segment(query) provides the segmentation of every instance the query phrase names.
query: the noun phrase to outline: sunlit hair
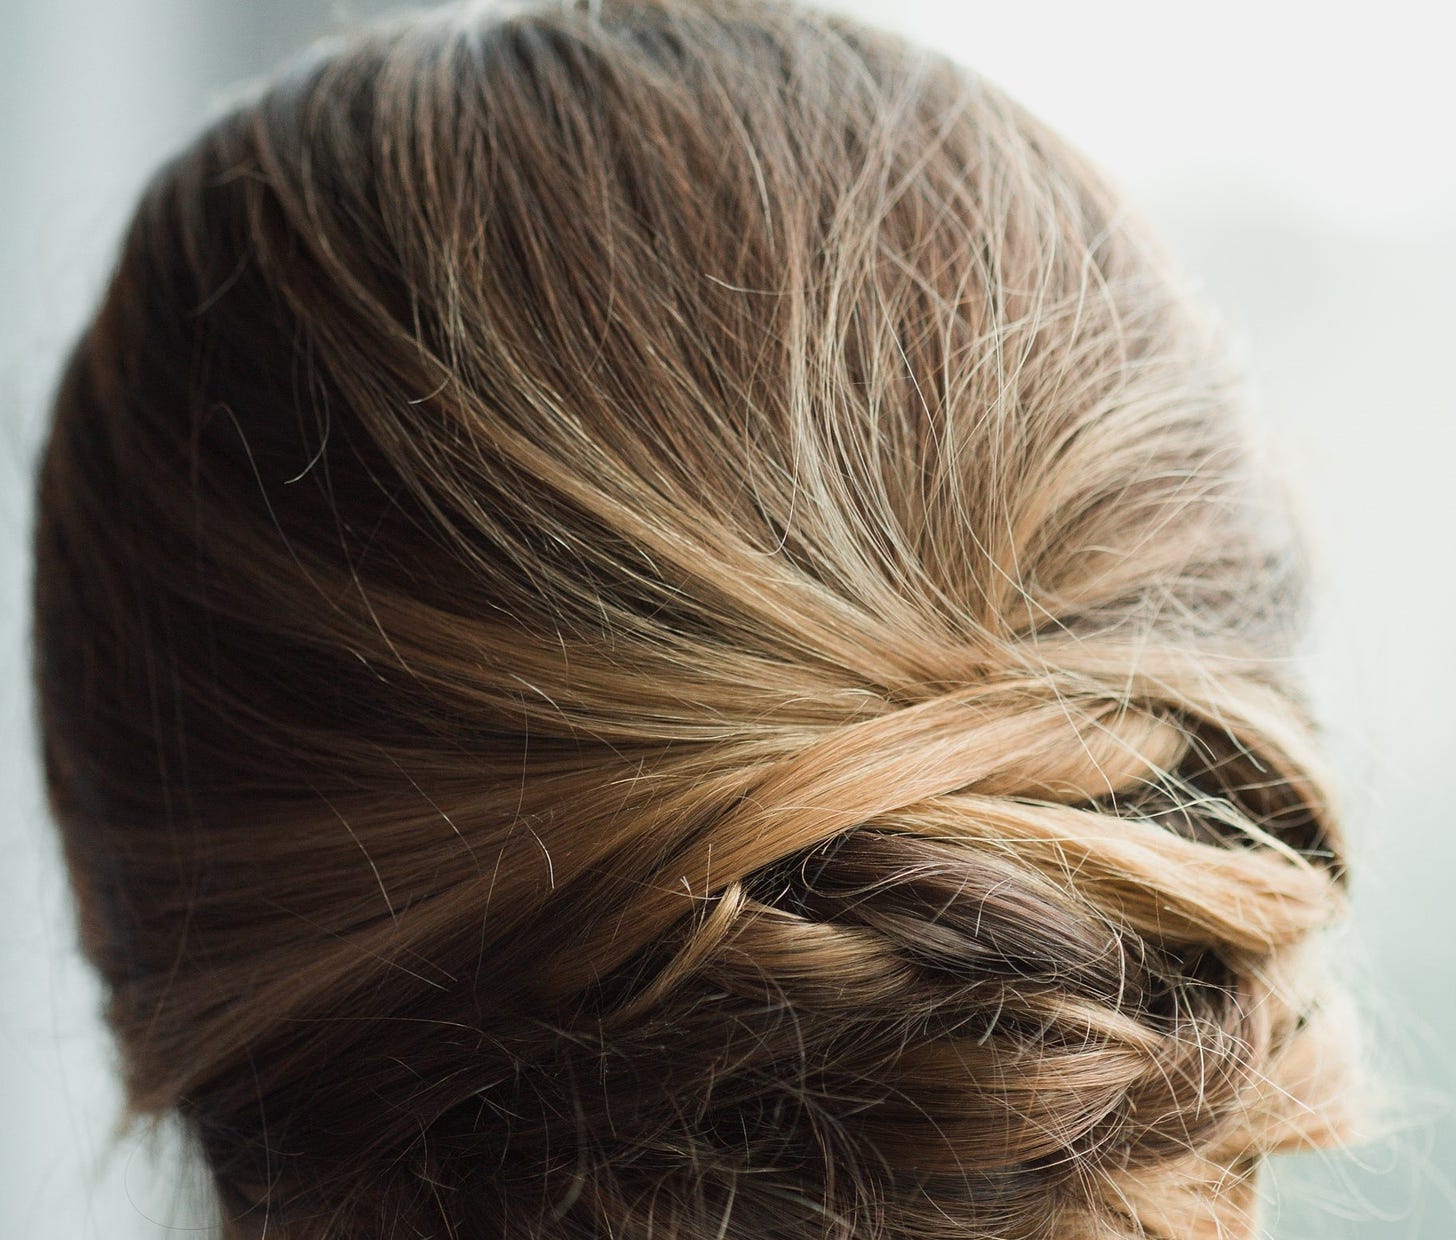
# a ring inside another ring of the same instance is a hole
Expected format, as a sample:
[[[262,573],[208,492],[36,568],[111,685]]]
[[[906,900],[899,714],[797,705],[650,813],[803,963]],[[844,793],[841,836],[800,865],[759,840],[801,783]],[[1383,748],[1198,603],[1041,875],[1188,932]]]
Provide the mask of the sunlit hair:
[[[33,640],[45,773],[74,881],[84,947],[105,981],[133,1116],[179,1116],[214,1174],[226,1236],[584,1240],[1098,1240],[1252,1235],[1264,1155],[1341,1139],[1344,1024],[1323,980],[1318,930],[1341,912],[1344,852],[1292,663],[1302,607],[1300,547],[1244,436],[1238,369],[1181,280],[1078,154],[974,73],[856,23],[778,3],[604,3],[404,16],[324,49],[217,120],[150,183],[103,301],[65,369],[39,474]]]

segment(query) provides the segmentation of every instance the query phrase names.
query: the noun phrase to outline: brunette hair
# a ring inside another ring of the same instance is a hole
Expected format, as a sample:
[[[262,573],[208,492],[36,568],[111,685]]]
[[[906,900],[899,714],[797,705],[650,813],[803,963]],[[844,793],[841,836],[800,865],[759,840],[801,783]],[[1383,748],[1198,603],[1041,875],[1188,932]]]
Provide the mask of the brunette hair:
[[[324,49],[210,125],[144,193],[104,299],[65,368],[38,477],[33,640],[45,776],[77,894],[82,945],[105,981],[133,1116],[180,1115],[207,1158],[227,1236],[726,1240],[1227,1237],[1253,1228],[1264,1155],[1341,1138],[1340,1051],[1314,933],[1341,910],[1345,862],[1308,712],[1290,669],[1302,606],[1300,545],[1246,439],[1237,367],[1183,282],[1081,158],[999,91],[960,66],[845,19],[766,0],[606,0],[493,13],[459,7],[398,18]]]

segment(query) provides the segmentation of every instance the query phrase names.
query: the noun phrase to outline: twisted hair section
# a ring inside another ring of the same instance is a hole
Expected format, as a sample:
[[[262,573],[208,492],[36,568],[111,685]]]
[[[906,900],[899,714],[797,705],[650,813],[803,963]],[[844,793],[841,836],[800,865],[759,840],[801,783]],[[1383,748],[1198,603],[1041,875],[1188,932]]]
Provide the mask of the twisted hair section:
[[[312,1240],[400,1236],[647,1240],[1101,1240],[1251,1236],[1264,1157],[1342,1139],[1346,1026],[1319,944],[1345,902],[1345,847],[1292,659],[1304,602],[1300,545],[1244,438],[1239,374],[1172,266],[1081,157],[970,70],[839,17],[757,0],[605,0],[490,12],[456,7],[395,19],[318,53],[215,122],[156,175],[138,209],[106,293],[63,374],[38,480],[34,636],[46,779],[77,894],[82,944],[105,982],[133,1116],[181,1115],[215,1175],[226,1235]]]

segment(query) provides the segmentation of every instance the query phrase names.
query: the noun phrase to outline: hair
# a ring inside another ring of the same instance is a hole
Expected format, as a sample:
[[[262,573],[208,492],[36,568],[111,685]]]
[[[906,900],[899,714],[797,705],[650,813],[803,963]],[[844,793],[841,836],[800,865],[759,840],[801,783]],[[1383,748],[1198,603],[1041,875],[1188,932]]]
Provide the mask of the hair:
[[[132,1118],[179,1116],[210,1169],[226,1236],[723,1240],[1225,1237],[1253,1234],[1265,1155],[1344,1140],[1344,1021],[1318,945],[1345,902],[1345,852],[1295,661],[1307,590],[1299,536],[1246,427],[1243,379],[1216,321],[1087,162],[1001,92],[962,66],[844,18],[766,0],[609,0],[489,12],[463,7],[398,17],[323,48],[213,121],[149,183],[99,307],[63,369],[38,475],[32,641],[45,777],[77,899],[81,944],[104,981]]]

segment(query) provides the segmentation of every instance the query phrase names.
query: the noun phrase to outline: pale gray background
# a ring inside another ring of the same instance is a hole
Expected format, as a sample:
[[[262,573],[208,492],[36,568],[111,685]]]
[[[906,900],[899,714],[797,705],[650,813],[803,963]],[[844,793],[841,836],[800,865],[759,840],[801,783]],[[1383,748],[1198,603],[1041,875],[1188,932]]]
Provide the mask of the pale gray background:
[[[1288,1159],[1271,1186],[1276,1237],[1445,1240],[1456,1234],[1456,1056],[1456,898],[1451,891],[1456,842],[1445,781],[1455,763],[1456,642],[1452,642],[1456,442],[1451,354],[1456,334],[1456,166],[1451,158],[1456,103],[1439,6],[1413,0],[1359,8],[1308,4],[954,3],[950,0],[847,0],[842,6],[937,44],[996,79],[1095,156],[1160,226],[1245,338],[1268,438],[1301,497],[1318,547],[1324,608],[1309,666],[1330,726],[1358,854],[1357,915],[1342,953],[1369,1016],[1370,1058],[1385,1075],[1403,1127],[1353,1156]],[[144,174],[244,81],[307,39],[385,6],[356,0],[347,7],[300,0],[0,0],[0,676],[4,682],[0,836],[0,1235],[124,1240],[195,1233],[201,1218],[172,1163],[128,1143],[104,1157],[117,1099],[93,984],[75,956],[66,894],[37,789],[24,662],[30,469],[58,357],[101,284],[121,223]]]

